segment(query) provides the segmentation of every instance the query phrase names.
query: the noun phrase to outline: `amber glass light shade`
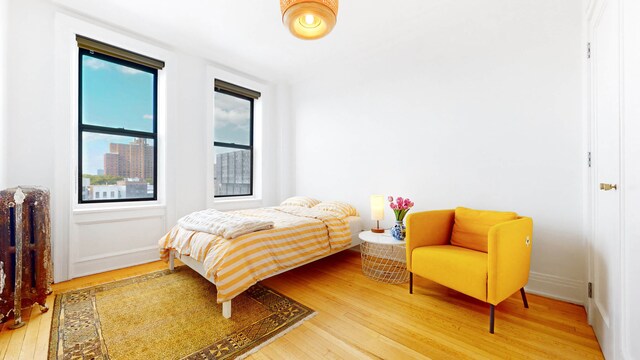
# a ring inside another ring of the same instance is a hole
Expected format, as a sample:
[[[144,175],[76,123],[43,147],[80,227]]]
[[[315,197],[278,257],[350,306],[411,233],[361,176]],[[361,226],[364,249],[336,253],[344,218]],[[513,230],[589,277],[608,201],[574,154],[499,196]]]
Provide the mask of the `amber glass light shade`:
[[[338,0],[280,0],[283,19],[283,23],[290,31],[296,37],[307,40],[319,39],[330,33],[336,24],[338,7]]]

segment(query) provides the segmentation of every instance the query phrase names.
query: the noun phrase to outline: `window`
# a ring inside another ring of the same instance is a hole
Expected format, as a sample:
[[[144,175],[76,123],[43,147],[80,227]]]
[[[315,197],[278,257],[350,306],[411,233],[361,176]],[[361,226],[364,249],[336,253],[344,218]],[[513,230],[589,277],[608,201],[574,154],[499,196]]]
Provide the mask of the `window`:
[[[158,71],[165,65],[160,61],[89,39],[77,35],[79,50],[79,131],[78,136],[79,148],[79,203],[152,200],[157,200],[157,96]]]
[[[254,156],[253,141],[254,111],[254,101],[260,97],[260,93],[216,79],[215,84],[215,109],[214,120],[215,124],[214,141],[215,160],[214,173],[214,187],[215,197],[249,196],[253,194],[253,160]]]

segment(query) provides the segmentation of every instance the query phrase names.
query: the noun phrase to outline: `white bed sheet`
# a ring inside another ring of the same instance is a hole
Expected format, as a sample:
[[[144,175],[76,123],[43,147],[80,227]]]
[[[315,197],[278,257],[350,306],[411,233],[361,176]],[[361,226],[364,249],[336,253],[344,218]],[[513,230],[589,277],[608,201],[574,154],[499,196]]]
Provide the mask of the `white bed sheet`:
[[[361,241],[358,235],[363,229],[363,227],[362,218],[358,216],[350,216],[346,218],[346,219],[349,224],[352,240],[352,247],[358,245],[362,242]]]

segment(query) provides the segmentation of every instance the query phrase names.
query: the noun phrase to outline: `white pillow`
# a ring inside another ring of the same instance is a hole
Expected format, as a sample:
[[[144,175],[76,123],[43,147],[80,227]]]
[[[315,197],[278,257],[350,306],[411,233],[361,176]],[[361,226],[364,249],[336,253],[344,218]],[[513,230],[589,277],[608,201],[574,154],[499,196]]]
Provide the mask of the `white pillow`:
[[[312,208],[336,213],[346,216],[359,216],[357,210],[351,205],[347,203],[338,201],[324,201],[326,202],[321,202]]]
[[[301,196],[294,196],[296,197],[291,197],[283,201],[280,205],[283,206],[296,206],[310,208],[320,203],[320,201],[309,197]]]

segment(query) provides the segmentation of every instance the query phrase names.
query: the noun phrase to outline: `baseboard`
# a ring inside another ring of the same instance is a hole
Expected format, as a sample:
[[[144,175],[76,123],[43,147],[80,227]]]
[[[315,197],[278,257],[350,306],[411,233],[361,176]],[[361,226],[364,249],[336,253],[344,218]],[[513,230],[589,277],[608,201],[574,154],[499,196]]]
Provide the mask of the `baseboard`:
[[[585,297],[587,289],[585,282],[553,275],[531,272],[529,278],[529,282],[525,288],[527,292],[538,295],[576,304],[581,305],[585,305]]]

